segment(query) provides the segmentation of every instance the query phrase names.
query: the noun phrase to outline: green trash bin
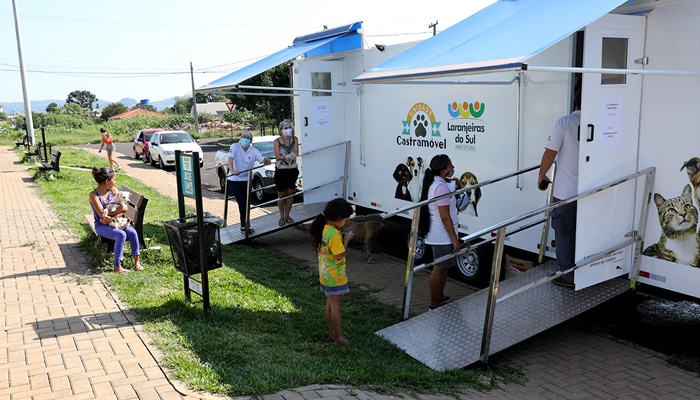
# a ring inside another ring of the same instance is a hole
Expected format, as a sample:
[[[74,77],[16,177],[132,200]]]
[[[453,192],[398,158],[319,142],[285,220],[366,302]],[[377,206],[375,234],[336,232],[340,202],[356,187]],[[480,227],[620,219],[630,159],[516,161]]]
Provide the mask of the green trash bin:
[[[187,275],[201,274],[199,236],[197,218],[195,215],[164,222],[164,225],[174,264],[176,269]],[[203,215],[204,222],[203,224],[205,241],[206,263],[206,267],[207,271],[222,267],[221,257],[220,226],[223,225],[223,219],[207,212]]]

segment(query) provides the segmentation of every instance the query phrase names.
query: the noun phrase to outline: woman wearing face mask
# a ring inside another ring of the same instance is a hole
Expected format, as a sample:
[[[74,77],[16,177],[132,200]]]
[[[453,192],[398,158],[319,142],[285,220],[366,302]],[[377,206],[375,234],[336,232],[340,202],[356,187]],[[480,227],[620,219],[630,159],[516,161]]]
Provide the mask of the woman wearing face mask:
[[[266,164],[270,164],[270,159],[263,157],[259,150],[251,145],[253,137],[250,132],[246,131],[241,134],[240,142],[231,144],[228,159],[228,166],[229,176],[227,182],[229,192],[234,195],[238,205],[241,224],[240,230],[243,231],[248,227],[250,232],[254,231],[249,226],[249,221],[246,220],[246,206],[248,178],[247,173],[240,173],[254,168],[256,161]]]
[[[299,175],[299,170],[296,162],[296,158],[299,151],[298,146],[298,142],[293,134],[292,121],[285,120],[279,123],[280,137],[274,141],[274,151],[276,162],[276,168],[274,180],[278,193],[278,206],[280,214],[279,226],[294,223],[294,221],[290,216],[290,212],[294,201],[293,197],[282,199],[295,193],[296,181]]]
[[[451,196],[431,203],[421,208],[421,216],[419,230],[424,236],[424,242],[430,246],[435,259],[457,251],[461,248],[457,232],[458,222],[458,213],[455,197]],[[429,168],[426,170],[422,187],[421,201],[441,196],[454,191],[454,183],[447,181],[454,175],[454,167],[448,156],[443,153],[432,158]],[[449,268],[455,265],[455,258],[452,257],[437,264],[433,268],[429,281],[431,304],[429,308],[431,310],[450,302],[450,298],[443,293],[448,276]]]

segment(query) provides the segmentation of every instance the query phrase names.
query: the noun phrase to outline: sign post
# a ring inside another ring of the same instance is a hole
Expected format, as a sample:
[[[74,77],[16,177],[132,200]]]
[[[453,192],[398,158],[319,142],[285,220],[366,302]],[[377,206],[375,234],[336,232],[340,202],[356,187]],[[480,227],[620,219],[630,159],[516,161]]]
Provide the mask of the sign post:
[[[201,282],[197,281],[186,272],[184,274],[184,287],[186,300],[191,302],[191,291],[200,295],[203,299],[203,305],[204,311],[210,311],[209,287],[208,282],[207,247],[204,226],[203,206],[202,201],[200,167],[199,156],[199,152],[187,153],[183,153],[178,149],[175,152],[177,190],[178,194],[179,217],[184,220],[186,218],[184,197],[194,198],[196,203],[196,212],[199,249],[199,259],[201,278]]]

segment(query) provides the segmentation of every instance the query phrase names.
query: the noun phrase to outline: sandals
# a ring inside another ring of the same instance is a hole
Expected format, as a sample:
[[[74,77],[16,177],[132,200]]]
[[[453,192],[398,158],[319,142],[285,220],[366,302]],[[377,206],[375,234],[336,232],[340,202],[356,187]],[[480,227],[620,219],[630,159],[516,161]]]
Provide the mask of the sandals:
[[[280,218],[278,222],[279,227],[280,226],[284,226],[285,224],[285,220],[284,218]]]
[[[291,224],[295,222],[291,217],[287,217],[286,219],[286,223]]]
[[[139,271],[140,271],[144,270],[143,266],[139,264],[135,266],[134,269],[134,270]]]

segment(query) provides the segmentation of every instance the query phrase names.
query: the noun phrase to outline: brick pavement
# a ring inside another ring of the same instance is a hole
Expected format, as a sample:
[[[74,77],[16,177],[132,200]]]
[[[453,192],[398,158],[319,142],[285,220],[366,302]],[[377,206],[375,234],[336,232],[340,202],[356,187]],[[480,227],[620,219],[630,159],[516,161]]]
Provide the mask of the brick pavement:
[[[0,225],[0,257],[2,289],[2,333],[0,340],[4,350],[0,356],[0,399],[53,399],[57,398],[142,399],[208,398],[213,396],[191,392],[182,384],[168,378],[167,372],[157,363],[162,357],[130,313],[101,282],[87,273],[89,263],[78,247],[77,239],[58,222],[58,218],[44,203],[26,168],[10,147],[0,147],[0,215],[7,222]],[[700,398],[700,379],[697,375],[669,365],[662,355],[602,336],[576,330],[566,324],[535,337],[506,351],[504,356],[524,371],[527,381],[500,385],[499,389],[484,393],[470,390],[460,394],[460,398],[491,398],[644,399],[648,398],[691,399]],[[404,262],[377,254],[373,265],[356,263],[350,272],[353,282],[381,289],[376,295],[379,300],[399,306],[403,295]],[[335,385],[314,385],[285,391],[261,397],[268,400],[333,399],[389,399],[393,397]],[[126,172],[147,182],[166,196],[176,197],[176,184],[170,175],[119,154],[119,160]],[[286,229],[257,240],[314,263],[314,256],[307,252],[308,238],[302,228]],[[419,313],[426,307],[425,274],[417,273],[411,309]],[[214,194],[204,194],[204,210],[223,216],[223,202]],[[471,288],[451,281],[447,292],[456,297],[467,295]],[[237,222],[236,207],[229,207],[229,223]],[[363,260],[359,250],[350,249],[349,259]],[[446,399],[450,397],[425,395],[421,399]]]

